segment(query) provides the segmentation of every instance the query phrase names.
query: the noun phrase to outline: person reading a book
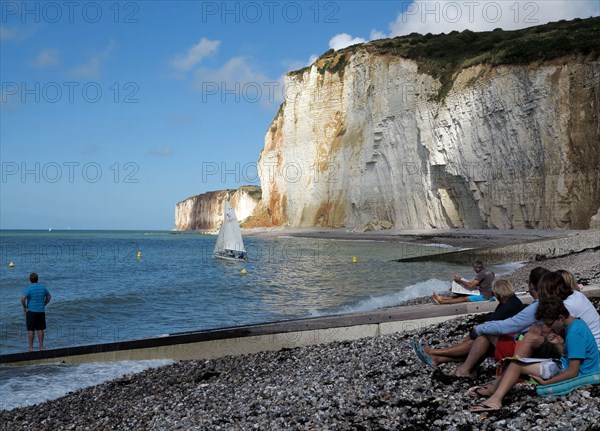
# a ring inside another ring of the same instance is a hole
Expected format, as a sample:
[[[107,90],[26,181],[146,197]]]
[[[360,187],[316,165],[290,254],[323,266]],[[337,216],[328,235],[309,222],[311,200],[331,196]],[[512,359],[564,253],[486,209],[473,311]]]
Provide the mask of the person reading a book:
[[[454,304],[464,302],[470,302],[485,301],[489,300],[494,296],[492,290],[492,285],[495,279],[495,275],[493,271],[485,268],[482,262],[478,260],[473,265],[473,269],[476,274],[475,278],[470,282],[457,275],[452,276],[453,282],[466,289],[465,294],[461,294],[457,296],[448,297],[435,293],[432,296],[432,300],[437,304]],[[480,294],[472,294],[468,291],[473,291],[477,289]]]
[[[471,412],[495,411],[502,409],[502,400],[518,381],[522,374],[529,375],[541,385],[552,384],[600,371],[600,356],[595,339],[590,329],[585,322],[572,316],[565,306],[562,299],[556,295],[541,300],[535,314],[536,319],[543,322],[546,327],[557,335],[551,338],[556,344],[564,340],[564,354],[559,360],[547,359],[541,361],[529,358],[511,359],[508,367],[501,377],[496,380],[490,390],[490,396],[480,392],[476,394],[488,398],[479,404],[470,408]]]

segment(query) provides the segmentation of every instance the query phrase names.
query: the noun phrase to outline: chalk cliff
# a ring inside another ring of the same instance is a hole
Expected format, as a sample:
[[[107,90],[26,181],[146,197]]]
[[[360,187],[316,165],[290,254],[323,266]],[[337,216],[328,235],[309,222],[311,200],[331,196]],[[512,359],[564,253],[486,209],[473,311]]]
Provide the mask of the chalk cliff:
[[[175,215],[175,229],[180,230],[213,229],[219,228],[222,221],[224,206],[223,202],[229,194],[229,199],[239,221],[242,222],[253,212],[260,198],[260,187],[254,186],[244,186],[236,190],[225,190],[209,192],[188,198],[176,204]]]
[[[272,225],[349,227],[376,226],[403,228],[534,228],[585,229],[598,226],[600,215],[600,64],[597,51],[545,57],[541,60],[500,64],[485,62],[461,65],[450,76],[426,71],[422,61],[364,45],[325,54],[310,67],[285,75],[286,99],[267,132],[259,161],[262,200],[257,211],[267,215]]]

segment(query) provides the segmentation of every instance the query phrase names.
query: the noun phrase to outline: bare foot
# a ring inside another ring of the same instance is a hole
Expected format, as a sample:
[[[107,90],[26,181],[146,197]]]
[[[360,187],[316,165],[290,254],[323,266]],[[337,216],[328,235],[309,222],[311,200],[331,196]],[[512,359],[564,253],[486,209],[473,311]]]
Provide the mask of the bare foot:
[[[462,367],[458,367],[455,371],[455,373],[454,373],[456,377],[468,378],[472,378],[472,379],[477,377],[477,371],[470,372],[472,371],[468,370],[463,370]]]
[[[493,393],[493,389],[491,384],[485,384],[487,385],[477,386],[470,387],[466,394],[474,398],[489,398]]]
[[[433,366],[437,366],[441,364],[442,363],[438,360],[437,359],[435,355],[432,355],[428,353],[428,355],[430,359],[430,361]]]
[[[469,411],[474,413],[485,412],[490,412],[497,411],[502,409],[502,405],[503,404],[492,401],[489,399],[477,405],[470,408]]]
[[[441,362],[438,360],[436,355],[429,352],[434,349],[423,347],[422,346],[422,351],[427,355],[428,355],[432,364],[432,365],[436,366],[440,364]]]
[[[432,298],[433,302],[437,304],[437,305],[441,305],[440,297],[441,296],[436,293],[435,292],[432,296]]]

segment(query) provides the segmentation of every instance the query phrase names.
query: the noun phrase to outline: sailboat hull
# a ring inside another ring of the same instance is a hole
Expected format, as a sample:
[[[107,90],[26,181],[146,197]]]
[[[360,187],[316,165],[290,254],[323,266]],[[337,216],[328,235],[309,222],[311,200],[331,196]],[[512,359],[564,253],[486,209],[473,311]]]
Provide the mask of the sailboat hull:
[[[237,258],[223,255],[217,254],[213,254],[212,257],[216,259],[227,260],[225,261],[236,262],[242,262],[242,263],[247,261],[247,258]]]

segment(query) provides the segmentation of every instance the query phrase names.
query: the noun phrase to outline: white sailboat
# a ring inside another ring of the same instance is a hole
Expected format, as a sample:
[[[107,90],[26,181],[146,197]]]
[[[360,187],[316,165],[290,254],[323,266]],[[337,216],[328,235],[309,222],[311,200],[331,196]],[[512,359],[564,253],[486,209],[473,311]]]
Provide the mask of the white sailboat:
[[[247,260],[247,254],[244,246],[241,232],[236,215],[228,200],[226,198],[223,221],[218,236],[217,241],[213,253],[213,258],[225,259],[225,260],[242,262]]]

